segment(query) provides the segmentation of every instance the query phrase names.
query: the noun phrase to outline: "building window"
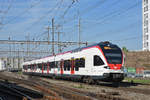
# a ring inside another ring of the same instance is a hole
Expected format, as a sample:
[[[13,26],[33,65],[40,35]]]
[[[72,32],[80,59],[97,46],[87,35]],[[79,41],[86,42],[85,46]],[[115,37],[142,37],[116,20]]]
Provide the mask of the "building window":
[[[144,5],[147,5],[148,4],[148,0],[144,0]]]
[[[148,19],[148,13],[147,13],[145,14],[144,15],[144,19]]]
[[[148,26],[148,20],[144,20],[144,26]]]
[[[145,28],[144,29],[144,33],[148,33],[148,27],[147,27]]]
[[[96,55],[94,55],[94,59],[93,63],[94,61],[94,66],[97,66],[104,65],[104,63],[102,59],[101,60],[100,56]]]
[[[149,43],[147,41],[146,44],[147,48],[149,45]]]
[[[149,38],[149,35],[146,35],[146,40],[150,39]]]
[[[144,8],[144,12],[148,11],[148,6],[145,6]]]

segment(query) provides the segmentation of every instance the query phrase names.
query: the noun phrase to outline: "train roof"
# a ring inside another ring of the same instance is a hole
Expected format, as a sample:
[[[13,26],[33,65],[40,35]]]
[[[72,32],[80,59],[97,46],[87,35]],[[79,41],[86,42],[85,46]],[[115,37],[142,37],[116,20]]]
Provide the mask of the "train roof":
[[[101,42],[90,45],[83,47],[72,50],[71,49],[72,52],[77,51],[79,51],[90,47],[97,46],[118,46],[114,44],[113,44],[108,41],[104,41],[106,42]]]
[[[65,52],[56,54],[57,55],[62,55],[68,53],[78,52],[83,50],[84,49],[95,46],[106,46],[111,45],[116,46],[116,45],[109,42],[110,41],[104,41],[106,42],[101,42],[90,45],[84,47],[80,47],[72,50],[70,51]],[[34,63],[32,61],[34,61],[35,64],[35,61],[38,62],[42,59],[46,59],[45,58],[56,56],[54,55],[49,55],[51,56],[42,57],[44,58],[36,59],[31,61],[27,61],[27,62]]]

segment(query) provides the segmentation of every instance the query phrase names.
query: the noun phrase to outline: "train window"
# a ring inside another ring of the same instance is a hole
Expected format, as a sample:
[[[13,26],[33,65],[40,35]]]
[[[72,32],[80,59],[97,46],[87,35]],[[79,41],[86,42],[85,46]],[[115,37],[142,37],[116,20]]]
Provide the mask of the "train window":
[[[26,70],[26,66],[24,65],[23,64],[23,69]]]
[[[80,59],[76,59],[75,62],[75,71],[79,71],[80,63]]]
[[[97,66],[104,65],[104,63],[102,59],[101,60],[100,56],[96,55],[94,57],[94,66]]]
[[[34,70],[34,65],[31,65],[31,69]]]
[[[55,62],[50,62],[50,67],[53,68],[55,67]]]
[[[70,67],[71,65],[70,60],[65,60],[64,63],[64,71],[67,71],[65,70],[70,71]]]
[[[44,66],[44,70],[47,70],[47,63],[44,63],[43,66]]]
[[[34,66],[34,70],[37,70],[37,65],[35,64]]]
[[[69,59],[67,62],[67,70],[70,71],[71,65],[71,63]]]
[[[47,66],[49,66],[49,70],[51,70],[50,61],[49,63],[48,61]]]
[[[79,67],[85,67],[85,59],[84,58],[80,58],[79,64],[80,62]]]
[[[41,71],[42,69],[42,64],[38,64],[38,67]]]
[[[69,66],[68,62],[69,64],[68,60],[65,60],[64,63],[64,70],[65,72],[68,68]]]
[[[59,64],[59,62],[57,61],[55,61],[55,68],[58,68]]]
[[[66,71],[66,60],[64,60],[64,71]]]
[[[27,66],[25,65],[24,64],[23,69],[26,70],[28,69],[28,64]]]
[[[28,69],[31,69],[31,65],[28,65]]]
[[[79,67],[75,66],[75,71],[79,71]]]
[[[80,63],[80,59],[76,59],[75,62],[75,67],[79,67]]]

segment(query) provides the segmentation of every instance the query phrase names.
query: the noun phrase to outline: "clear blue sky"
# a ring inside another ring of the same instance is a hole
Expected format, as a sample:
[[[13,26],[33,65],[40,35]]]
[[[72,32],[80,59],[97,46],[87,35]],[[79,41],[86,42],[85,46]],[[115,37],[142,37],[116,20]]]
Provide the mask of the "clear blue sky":
[[[81,19],[81,39],[84,41],[96,42],[105,41],[110,41],[117,44],[121,47],[125,46],[130,50],[142,50],[142,0],[74,0],[75,1],[72,5],[72,0],[0,0],[0,35],[0,39],[8,39],[9,35],[13,40],[25,40],[27,35],[30,34],[30,39],[41,40],[46,40],[47,37],[46,32],[47,32],[46,27],[51,24],[52,17],[56,18],[55,19],[55,25],[61,24],[63,27],[61,38],[62,41],[77,41],[78,33],[78,26],[77,28],[78,23],[79,15]]]

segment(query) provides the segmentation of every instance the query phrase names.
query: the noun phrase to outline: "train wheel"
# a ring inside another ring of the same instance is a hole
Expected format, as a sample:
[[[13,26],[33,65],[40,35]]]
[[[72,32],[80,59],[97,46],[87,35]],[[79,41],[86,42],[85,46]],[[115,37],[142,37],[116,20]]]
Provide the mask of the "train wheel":
[[[56,79],[56,76],[54,75],[53,74],[52,79]]]
[[[89,84],[93,84],[94,82],[94,80],[90,77],[84,77],[83,80],[83,82]]]
[[[90,77],[88,77],[88,84],[94,84],[94,80]]]
[[[114,82],[111,84],[115,87],[119,87],[120,86],[120,82]]]

